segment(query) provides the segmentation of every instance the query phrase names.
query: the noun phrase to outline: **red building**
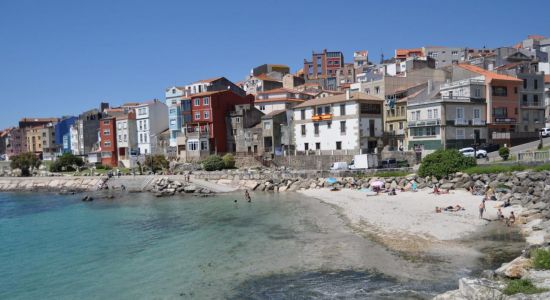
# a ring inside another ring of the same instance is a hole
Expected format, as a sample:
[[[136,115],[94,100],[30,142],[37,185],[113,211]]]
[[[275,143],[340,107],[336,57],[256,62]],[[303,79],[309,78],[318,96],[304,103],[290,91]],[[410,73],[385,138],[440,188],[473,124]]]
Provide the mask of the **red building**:
[[[101,164],[107,166],[115,167],[118,166],[117,144],[116,135],[116,118],[113,116],[107,116],[100,120],[100,138],[101,142],[100,146],[101,158]]]
[[[191,95],[191,120],[186,123],[184,132],[185,138],[184,143],[186,160],[194,160],[199,159],[213,153],[224,153],[230,151],[227,147],[227,118],[230,112],[234,110],[235,105],[242,104],[247,104],[254,105],[254,95],[241,96],[229,90],[223,91],[214,91]]]

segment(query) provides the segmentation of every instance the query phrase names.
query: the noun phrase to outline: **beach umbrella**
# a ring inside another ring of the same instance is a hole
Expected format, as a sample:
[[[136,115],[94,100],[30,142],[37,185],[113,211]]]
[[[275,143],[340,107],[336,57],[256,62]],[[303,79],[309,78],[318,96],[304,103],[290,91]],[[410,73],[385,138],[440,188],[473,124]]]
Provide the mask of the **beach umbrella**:
[[[330,177],[326,179],[326,182],[330,184],[333,184],[337,182],[336,178],[332,177]]]
[[[379,180],[375,181],[369,184],[372,186],[377,186],[381,187],[385,185],[385,182]]]

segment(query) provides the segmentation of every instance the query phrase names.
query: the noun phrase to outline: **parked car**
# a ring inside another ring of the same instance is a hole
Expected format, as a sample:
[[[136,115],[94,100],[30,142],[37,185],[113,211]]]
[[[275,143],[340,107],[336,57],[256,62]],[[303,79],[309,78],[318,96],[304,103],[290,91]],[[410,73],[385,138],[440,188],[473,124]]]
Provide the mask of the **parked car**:
[[[376,155],[372,154],[358,154],[360,155],[355,155],[349,166],[349,169],[354,170],[359,170],[363,169],[376,168],[378,164],[377,157]]]
[[[483,158],[487,157],[487,151],[486,151],[482,149],[478,149],[476,152],[473,147],[467,147],[459,150],[459,152],[465,156],[470,157],[474,157],[474,154],[476,158]]]
[[[484,150],[488,153],[494,152],[499,150],[500,146],[501,145],[495,144],[483,144],[477,149]]]
[[[0,161],[5,161],[6,160],[6,156],[7,155],[3,154],[1,155],[0,156]]]
[[[347,162],[335,162],[331,165],[330,170],[347,170],[348,168],[348,166]]]
[[[390,159],[386,159],[382,160],[381,164],[381,168],[397,168],[397,160],[394,158],[388,158]]]
[[[550,135],[550,128],[543,128],[539,130],[540,133],[542,137],[549,137]]]

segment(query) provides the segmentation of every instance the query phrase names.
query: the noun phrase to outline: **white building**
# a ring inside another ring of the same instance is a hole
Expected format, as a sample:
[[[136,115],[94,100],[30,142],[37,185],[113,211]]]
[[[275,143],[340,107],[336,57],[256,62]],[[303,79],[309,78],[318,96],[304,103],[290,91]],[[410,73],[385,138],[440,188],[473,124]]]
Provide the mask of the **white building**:
[[[274,111],[285,110],[289,109],[293,107],[298,104],[302,103],[307,100],[313,98],[312,95],[294,90],[282,88],[276,89],[264,92],[259,92],[256,97],[255,103],[255,107],[266,115]]]
[[[80,151],[79,138],[79,122],[76,122],[70,126],[70,140],[71,146],[70,144],[71,153],[74,155],[81,155]]]
[[[121,116],[117,117],[116,120],[117,145],[118,161],[126,167],[130,168],[134,167],[136,157],[139,152],[137,140],[137,130],[135,116],[135,112],[131,110],[128,114]]]
[[[314,152],[322,154],[352,153],[373,153],[381,141],[383,130],[383,115],[382,111],[383,99],[361,93],[350,93],[349,91],[344,94],[309,100],[298,105],[293,108],[293,126],[292,135],[297,151]]]
[[[151,140],[151,135],[156,135],[168,128],[168,110],[167,105],[156,99],[139,105],[135,108],[136,112],[136,120],[138,143],[139,153],[143,155],[147,155],[155,152],[154,145]]]
[[[166,104],[168,108],[168,126],[170,134],[170,139],[169,143],[170,147],[177,147],[177,138],[181,133],[182,128],[185,122],[190,120],[191,116],[191,101],[189,97],[190,93],[185,87],[172,86],[165,91]]]

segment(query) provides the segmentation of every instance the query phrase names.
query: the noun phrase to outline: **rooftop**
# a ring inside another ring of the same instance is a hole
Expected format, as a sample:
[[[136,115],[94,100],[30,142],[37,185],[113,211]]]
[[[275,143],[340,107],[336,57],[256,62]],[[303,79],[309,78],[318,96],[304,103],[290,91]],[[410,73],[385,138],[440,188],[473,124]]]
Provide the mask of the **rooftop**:
[[[349,100],[346,94],[335,95],[322,98],[312,99],[313,100],[308,100],[294,107],[295,108],[301,108],[313,106],[330,104],[337,103],[352,101],[381,101],[382,103],[383,99],[359,92],[350,93]]]
[[[200,80],[193,83],[210,83],[212,82],[220,79],[224,77],[213,77],[215,78],[211,78]]]
[[[523,81],[519,79],[511,76],[500,74],[486,70],[482,68],[475,66],[467,64],[458,64],[457,66],[463,69],[485,76],[489,81],[496,80],[512,81],[517,82],[521,82]]]

